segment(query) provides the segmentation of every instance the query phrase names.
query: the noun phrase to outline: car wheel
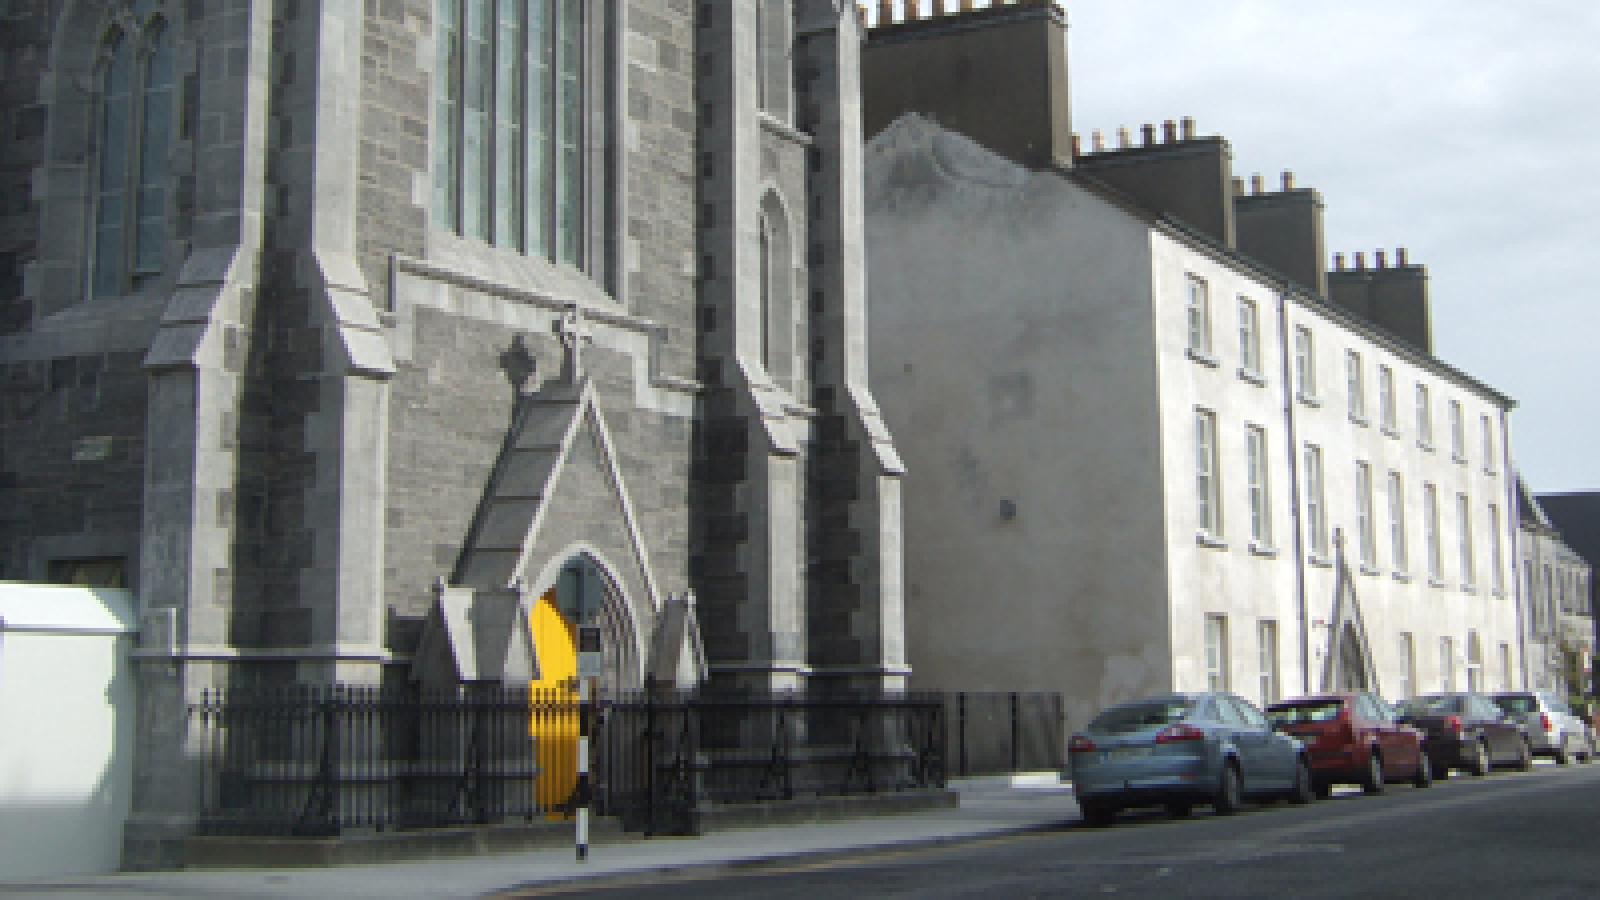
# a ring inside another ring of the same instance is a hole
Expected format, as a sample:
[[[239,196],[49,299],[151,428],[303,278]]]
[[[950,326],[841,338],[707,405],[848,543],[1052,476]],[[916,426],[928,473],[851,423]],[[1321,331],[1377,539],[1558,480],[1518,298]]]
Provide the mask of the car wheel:
[[[1329,782],[1323,781],[1317,781],[1314,785],[1314,791],[1318,799],[1328,799],[1331,795],[1333,785]]]
[[[1212,803],[1213,811],[1218,815],[1231,815],[1239,811],[1242,804],[1240,773],[1234,763],[1224,763],[1220,778],[1220,782]]]
[[[1430,757],[1426,754],[1419,754],[1419,760],[1412,783],[1415,788],[1426,788],[1432,785],[1433,779],[1433,772]]]
[[[1571,761],[1572,755],[1569,751],[1567,738],[1563,734],[1554,754],[1554,759],[1557,764],[1563,766],[1568,765]]]
[[[1448,780],[1452,774],[1452,769],[1447,760],[1434,761],[1432,754],[1428,754],[1430,766],[1435,781],[1441,781]]]
[[[1533,760],[1533,754],[1529,743],[1525,738],[1520,741],[1519,755],[1515,766],[1518,771],[1528,771],[1532,768]]]
[[[1490,762],[1487,746],[1480,740],[1474,741],[1466,769],[1471,775],[1479,777],[1489,774]]]
[[[1091,827],[1103,827],[1111,825],[1114,821],[1116,814],[1116,808],[1108,802],[1100,801],[1079,800],[1080,813],[1083,821]]]
[[[1288,797],[1289,803],[1297,805],[1304,805],[1310,803],[1320,795],[1313,785],[1309,765],[1303,758],[1296,761],[1296,769],[1294,782]]]
[[[1381,793],[1384,789],[1385,784],[1381,757],[1376,751],[1369,753],[1366,772],[1360,784],[1364,793],[1372,795]]]
[[[1165,805],[1166,811],[1170,817],[1178,819],[1186,818],[1190,816],[1192,812],[1193,806],[1192,802],[1186,801],[1168,801]]]

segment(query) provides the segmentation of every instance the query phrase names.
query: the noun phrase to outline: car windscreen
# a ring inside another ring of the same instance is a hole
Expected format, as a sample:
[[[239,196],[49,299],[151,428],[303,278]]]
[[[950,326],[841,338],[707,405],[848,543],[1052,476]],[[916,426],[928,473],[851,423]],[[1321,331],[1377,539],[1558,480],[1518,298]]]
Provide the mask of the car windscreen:
[[[1418,697],[1405,701],[1402,705],[1402,714],[1410,716],[1427,716],[1461,714],[1463,706],[1462,698],[1457,696],[1435,696],[1433,697]]]
[[[1494,697],[1493,700],[1500,709],[1509,714],[1518,715],[1530,713],[1538,711],[1538,706],[1536,698],[1530,695],[1508,695]]]
[[[1103,711],[1088,726],[1089,731],[1102,734],[1123,734],[1172,724],[1183,721],[1193,707],[1193,701],[1185,698],[1167,699],[1126,704]]]
[[[1275,725],[1287,725],[1328,722],[1336,720],[1342,709],[1342,701],[1335,699],[1273,705],[1266,710],[1266,717]]]

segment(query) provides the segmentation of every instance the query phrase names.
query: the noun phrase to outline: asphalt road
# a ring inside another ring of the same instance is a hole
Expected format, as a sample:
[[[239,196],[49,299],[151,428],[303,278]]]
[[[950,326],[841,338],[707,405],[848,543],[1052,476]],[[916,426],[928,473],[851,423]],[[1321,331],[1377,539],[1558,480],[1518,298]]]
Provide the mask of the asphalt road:
[[[1600,897],[1600,764],[1564,767],[1542,764],[1529,773],[1500,772],[1480,779],[1460,775],[1424,790],[1394,784],[1376,798],[1346,792],[1305,807],[1255,806],[1234,817],[1215,817],[1201,810],[1188,820],[1172,820],[1159,813],[1125,813],[1114,827],[1099,830],[1076,824],[1053,831],[918,850],[858,854],[837,859],[693,869],[629,880],[570,884],[506,895],[524,897],[546,896],[743,898],[952,897],[1000,898],[1105,895],[1132,897],[1407,897],[1519,898]]]

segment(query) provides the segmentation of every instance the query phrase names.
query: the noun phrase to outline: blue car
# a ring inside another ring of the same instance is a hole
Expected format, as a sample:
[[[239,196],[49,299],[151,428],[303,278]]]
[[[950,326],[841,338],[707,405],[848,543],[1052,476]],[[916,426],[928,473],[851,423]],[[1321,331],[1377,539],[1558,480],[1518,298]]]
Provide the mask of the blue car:
[[[1069,742],[1068,773],[1085,822],[1094,825],[1109,824],[1120,809],[1143,806],[1164,806],[1172,816],[1187,816],[1196,804],[1209,805],[1219,815],[1235,813],[1245,798],[1285,798],[1300,805],[1316,799],[1307,753],[1298,739],[1276,732],[1261,711],[1244,699],[1227,692],[1159,695],[1107,708]]]

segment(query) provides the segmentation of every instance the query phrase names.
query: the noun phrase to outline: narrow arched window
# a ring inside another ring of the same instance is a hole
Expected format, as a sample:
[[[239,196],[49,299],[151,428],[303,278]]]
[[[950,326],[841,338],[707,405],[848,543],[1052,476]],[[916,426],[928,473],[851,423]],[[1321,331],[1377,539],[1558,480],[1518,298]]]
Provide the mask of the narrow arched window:
[[[757,347],[762,367],[777,385],[787,390],[793,390],[795,376],[793,360],[795,333],[793,298],[794,269],[790,233],[785,211],[776,194],[769,194],[762,203],[758,221],[758,274],[756,326],[759,330]]]
[[[100,130],[92,283],[94,296],[110,296],[125,291],[127,276],[127,212],[130,205],[128,195],[128,164],[132,149],[130,130],[135,51],[132,40],[118,34],[108,63],[101,73],[99,126]]]
[[[131,28],[115,30],[108,38],[98,80],[97,151],[94,172],[94,210],[89,282],[91,296],[108,297],[124,294],[146,277],[159,274],[164,263],[169,232],[170,171],[175,109],[175,38],[160,18],[153,16],[155,0],[141,0],[132,7]]]
[[[168,29],[162,29],[157,35],[146,65],[141,116],[136,222],[134,269],[136,275],[152,274],[160,270],[165,254],[174,100],[174,42]]]
[[[773,293],[772,274],[772,240],[771,229],[768,219],[764,216],[760,220],[759,237],[759,309],[758,326],[760,330],[760,355],[763,366],[770,372],[772,368],[772,341],[771,337]]]
[[[611,143],[614,0],[435,0],[436,57],[433,143],[434,217],[436,224],[463,237],[570,265],[603,280],[609,267],[610,211],[614,187],[606,152]]]

